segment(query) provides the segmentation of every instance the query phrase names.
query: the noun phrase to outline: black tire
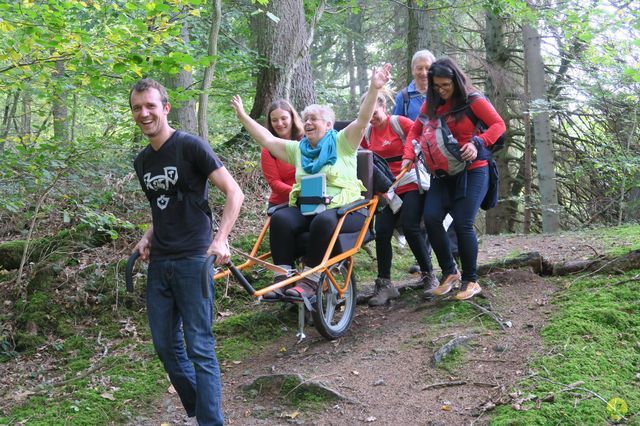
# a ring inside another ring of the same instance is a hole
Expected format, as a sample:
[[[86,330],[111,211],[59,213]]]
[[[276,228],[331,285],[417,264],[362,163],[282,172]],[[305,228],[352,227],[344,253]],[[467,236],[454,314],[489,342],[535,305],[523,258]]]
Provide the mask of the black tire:
[[[313,305],[314,309],[312,312],[313,323],[315,327],[322,336],[329,340],[333,340],[342,336],[346,333],[353,319],[356,305],[356,283],[355,278],[352,273],[349,284],[343,298],[338,299],[338,293],[330,282],[327,276],[323,273],[321,276],[316,294],[316,299]],[[347,259],[331,267],[331,272],[339,283],[343,281],[351,259]],[[324,285],[326,280],[327,285]]]

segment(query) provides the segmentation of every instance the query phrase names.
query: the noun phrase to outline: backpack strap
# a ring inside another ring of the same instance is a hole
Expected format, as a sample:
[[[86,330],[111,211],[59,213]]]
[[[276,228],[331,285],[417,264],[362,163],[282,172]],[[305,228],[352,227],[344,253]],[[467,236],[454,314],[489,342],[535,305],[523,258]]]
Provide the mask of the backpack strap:
[[[185,178],[182,173],[184,172],[183,149],[184,144],[177,138],[175,144],[176,142],[176,164],[178,179],[178,188],[177,195],[178,201],[183,201],[184,194],[188,194],[188,189],[186,185]]]
[[[402,141],[403,147],[406,142],[406,136],[402,127],[400,124],[399,119],[397,115],[391,115],[390,118],[390,124],[395,133],[399,136]]]
[[[403,115],[406,116],[408,115],[408,109],[410,101],[410,99],[408,91],[408,87],[404,87],[401,92],[403,99]]]

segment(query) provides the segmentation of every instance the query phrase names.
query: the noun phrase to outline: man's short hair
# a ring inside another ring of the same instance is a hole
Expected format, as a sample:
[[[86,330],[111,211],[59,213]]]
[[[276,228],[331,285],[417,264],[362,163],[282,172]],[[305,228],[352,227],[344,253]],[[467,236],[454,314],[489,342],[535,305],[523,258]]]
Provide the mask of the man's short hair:
[[[129,100],[130,108],[132,107],[131,102],[131,96],[133,92],[143,92],[151,88],[154,88],[159,91],[161,98],[162,105],[166,106],[168,102],[168,96],[166,88],[162,84],[152,79],[146,78],[140,80],[134,84],[130,91],[129,96]]]
[[[434,55],[431,51],[424,49],[426,50],[422,50],[418,51],[413,55],[411,65],[412,68],[419,59],[424,59],[428,61],[430,63],[432,63],[436,61],[436,59]]]

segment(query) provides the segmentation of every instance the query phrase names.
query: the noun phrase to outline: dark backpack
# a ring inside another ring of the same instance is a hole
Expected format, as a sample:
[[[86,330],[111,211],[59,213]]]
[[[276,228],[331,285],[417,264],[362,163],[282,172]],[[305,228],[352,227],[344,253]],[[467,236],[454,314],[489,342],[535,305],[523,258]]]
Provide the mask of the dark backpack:
[[[481,154],[488,162],[489,183],[487,192],[480,206],[485,211],[497,206],[499,195],[499,171],[497,164],[493,158],[493,153],[497,152],[505,147],[505,135],[503,134],[498,138],[490,148],[483,150],[486,152]],[[474,134],[482,133],[487,129],[487,125],[475,115],[468,104],[465,110],[467,116],[475,126]],[[480,93],[473,93],[469,96],[474,98],[483,97]]]
[[[395,175],[392,173],[390,168],[386,160],[377,154],[372,151],[373,159],[373,193],[384,193],[388,191],[395,179]]]

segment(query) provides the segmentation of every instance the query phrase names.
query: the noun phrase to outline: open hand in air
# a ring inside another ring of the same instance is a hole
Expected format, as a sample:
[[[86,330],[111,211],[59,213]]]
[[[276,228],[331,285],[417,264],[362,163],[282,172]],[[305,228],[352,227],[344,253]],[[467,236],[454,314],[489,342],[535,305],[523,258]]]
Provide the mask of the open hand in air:
[[[371,83],[371,87],[378,89],[384,88],[384,85],[388,83],[390,79],[391,64],[387,63],[380,68],[376,67],[375,66],[372,70]]]
[[[235,110],[236,114],[238,117],[243,114],[245,113],[245,112],[242,100],[240,96],[238,95],[234,95],[231,100],[230,104],[233,109]]]

